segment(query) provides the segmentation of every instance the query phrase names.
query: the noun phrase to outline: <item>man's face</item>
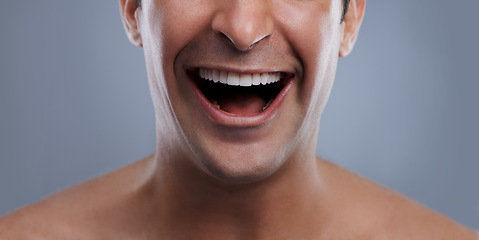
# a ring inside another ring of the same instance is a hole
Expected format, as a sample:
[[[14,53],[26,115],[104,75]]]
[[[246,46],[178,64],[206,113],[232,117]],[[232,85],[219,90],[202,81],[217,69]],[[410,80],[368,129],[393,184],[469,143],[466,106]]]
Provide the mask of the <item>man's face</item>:
[[[297,159],[301,156],[314,154],[320,116],[326,103],[333,83],[344,26],[340,21],[342,13],[342,0],[316,0],[312,1],[294,0],[242,0],[235,1],[213,0],[143,0],[142,9],[137,11],[138,31],[141,35],[152,94],[156,110],[160,141],[167,141],[166,138],[176,136],[182,146],[177,151],[186,151],[193,165],[209,175],[227,182],[247,182],[258,181],[271,175],[290,159]],[[172,134],[165,137],[163,133]]]

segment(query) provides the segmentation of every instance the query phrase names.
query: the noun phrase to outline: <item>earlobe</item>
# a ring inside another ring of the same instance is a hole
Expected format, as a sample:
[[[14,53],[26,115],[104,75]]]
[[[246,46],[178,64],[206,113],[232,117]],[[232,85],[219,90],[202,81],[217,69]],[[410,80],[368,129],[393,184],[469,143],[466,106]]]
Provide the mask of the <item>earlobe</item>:
[[[139,47],[143,47],[141,33],[139,26],[139,14],[141,9],[138,5],[136,0],[119,0],[121,14],[124,26],[128,37],[133,44]]]
[[[344,20],[342,24],[342,37],[339,52],[339,57],[344,57],[350,54],[353,48],[356,41],[363,18],[366,4],[366,0],[351,0],[349,4],[349,9],[345,16]]]

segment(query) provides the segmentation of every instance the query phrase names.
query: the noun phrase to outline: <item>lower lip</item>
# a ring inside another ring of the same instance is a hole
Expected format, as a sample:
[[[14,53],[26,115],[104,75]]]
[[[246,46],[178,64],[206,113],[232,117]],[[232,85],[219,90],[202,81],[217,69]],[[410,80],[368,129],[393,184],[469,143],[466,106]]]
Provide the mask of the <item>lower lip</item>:
[[[199,102],[202,107],[206,112],[211,120],[215,123],[221,125],[232,127],[251,127],[258,126],[267,122],[273,118],[276,114],[281,105],[285,99],[294,82],[294,78],[293,77],[275,98],[271,104],[264,110],[256,114],[248,115],[239,115],[226,112],[216,107],[205,97],[201,91],[196,85],[193,80],[189,81],[194,93],[199,101]]]

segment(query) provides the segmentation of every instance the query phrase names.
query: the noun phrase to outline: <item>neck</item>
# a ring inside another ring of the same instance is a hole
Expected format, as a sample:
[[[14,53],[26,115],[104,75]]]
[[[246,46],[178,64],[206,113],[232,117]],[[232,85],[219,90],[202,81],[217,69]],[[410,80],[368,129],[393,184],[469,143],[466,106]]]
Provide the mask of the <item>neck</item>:
[[[245,184],[229,184],[216,180],[202,172],[193,166],[185,167],[174,163],[185,162],[176,160],[170,161],[164,159],[157,153],[154,177],[150,179],[149,189],[151,204],[158,212],[158,220],[164,228],[156,230],[163,231],[160,235],[178,239],[186,238],[199,239],[228,239],[232,238],[249,239],[259,239],[298,238],[298,234],[309,235],[308,230],[319,229],[313,223],[317,224],[318,212],[321,212],[320,203],[321,180],[317,171],[317,162],[314,151],[298,151],[297,155],[293,154],[275,174],[260,182]]]

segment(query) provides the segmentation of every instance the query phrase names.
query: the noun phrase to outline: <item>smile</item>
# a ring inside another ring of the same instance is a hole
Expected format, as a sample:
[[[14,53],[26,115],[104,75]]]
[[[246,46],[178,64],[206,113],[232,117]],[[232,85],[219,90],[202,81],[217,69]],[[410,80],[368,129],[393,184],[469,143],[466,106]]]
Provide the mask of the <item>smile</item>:
[[[197,94],[209,112],[213,115],[220,118],[257,118],[263,116],[272,115],[273,111],[279,107],[293,81],[294,74],[283,72],[240,72],[228,71],[206,68],[194,68],[186,71],[194,84]]]
[[[264,85],[280,81],[281,74],[280,72],[266,73],[256,73],[252,74],[248,73],[242,74],[231,72],[209,69],[199,68],[199,76],[203,79],[209,80],[215,83],[220,82],[220,83],[232,86],[238,86],[249,87],[255,85]]]

